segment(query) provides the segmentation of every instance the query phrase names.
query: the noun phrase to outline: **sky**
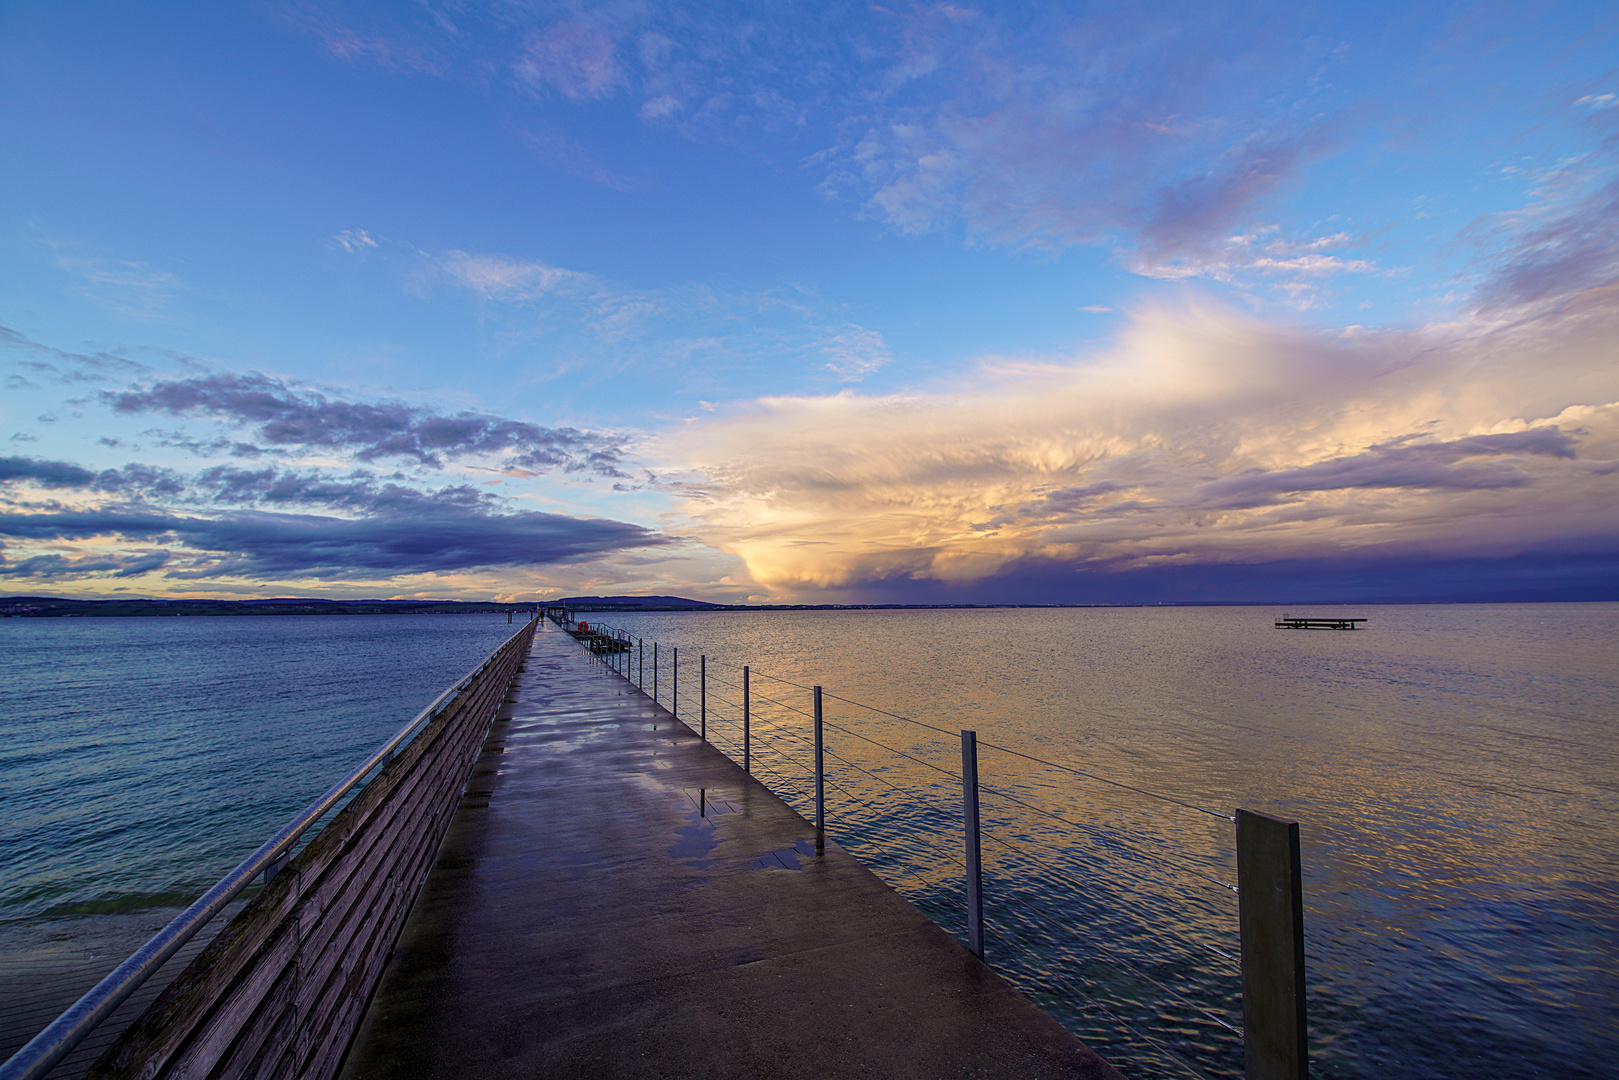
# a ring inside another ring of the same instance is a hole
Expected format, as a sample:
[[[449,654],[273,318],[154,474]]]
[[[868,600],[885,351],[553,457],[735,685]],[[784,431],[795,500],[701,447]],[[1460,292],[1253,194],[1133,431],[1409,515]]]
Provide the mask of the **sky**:
[[[635,593],[754,603],[1126,603],[1619,598],[1619,10],[1607,3],[882,4],[601,2],[149,3],[0,0],[0,592],[12,595],[520,599]]]

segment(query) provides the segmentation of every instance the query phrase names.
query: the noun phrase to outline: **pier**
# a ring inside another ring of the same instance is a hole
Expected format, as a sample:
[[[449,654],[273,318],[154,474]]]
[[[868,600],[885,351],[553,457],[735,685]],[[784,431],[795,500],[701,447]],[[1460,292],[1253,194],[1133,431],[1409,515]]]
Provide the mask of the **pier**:
[[[795,1077],[1118,1077],[1116,1072],[781,800],[672,715],[586,659],[561,632],[537,634],[529,660],[483,746],[469,789],[373,1000],[342,1075],[347,1080],[389,1080],[406,1077],[610,1076]]]

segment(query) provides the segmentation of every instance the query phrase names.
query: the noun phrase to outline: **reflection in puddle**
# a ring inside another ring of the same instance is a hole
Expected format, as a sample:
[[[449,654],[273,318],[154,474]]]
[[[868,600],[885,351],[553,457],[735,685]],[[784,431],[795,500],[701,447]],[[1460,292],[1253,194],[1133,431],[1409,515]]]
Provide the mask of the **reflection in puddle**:
[[[705,789],[683,789],[683,793],[689,801],[686,809],[688,823],[675,829],[678,840],[667,850],[668,856],[690,862],[701,869],[709,864],[706,857],[716,845],[714,818],[739,811],[739,807],[727,795]]]
[[[800,839],[791,847],[770,852],[754,860],[750,868],[760,870],[784,869],[797,871],[803,869],[799,857],[813,857],[815,853],[814,845],[808,840]]]

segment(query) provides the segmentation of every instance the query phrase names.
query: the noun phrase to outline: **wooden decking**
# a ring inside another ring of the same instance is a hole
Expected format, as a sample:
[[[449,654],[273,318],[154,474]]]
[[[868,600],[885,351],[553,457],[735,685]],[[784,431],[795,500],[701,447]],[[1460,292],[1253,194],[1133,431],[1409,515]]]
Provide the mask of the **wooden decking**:
[[[590,659],[566,634],[546,624],[473,769],[472,780],[381,981],[342,1073],[347,1080],[419,1078],[614,1077],[790,1078],[895,1077],[1118,1078],[1118,1074],[834,843],[818,848],[813,826],[658,705]]]

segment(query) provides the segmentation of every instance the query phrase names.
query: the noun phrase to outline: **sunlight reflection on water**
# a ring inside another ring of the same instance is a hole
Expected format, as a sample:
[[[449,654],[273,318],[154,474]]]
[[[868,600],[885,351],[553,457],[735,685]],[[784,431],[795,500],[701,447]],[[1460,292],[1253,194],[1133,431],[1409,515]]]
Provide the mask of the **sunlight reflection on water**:
[[[660,696],[671,701],[670,647],[680,646],[680,714],[696,723],[698,655],[709,656],[709,735],[736,755],[740,664],[752,664],[756,772],[803,811],[810,807],[809,693],[784,679],[947,729],[943,735],[828,697],[828,734],[828,830],[950,931],[964,934],[959,786],[927,765],[959,770],[959,728],[979,731],[990,961],[1130,1075],[1186,1073],[1241,1075],[1240,1015],[1235,896],[1207,878],[1236,882],[1230,823],[985,748],[994,743],[1229,814],[1238,805],[1302,822],[1313,1059],[1318,1076],[1604,1075],[1619,1052],[1619,856],[1616,851],[1619,604],[1375,607],[1365,631],[1276,631],[1270,608],[713,612],[602,616],[661,648]],[[863,742],[858,734],[918,758],[924,765]],[[1011,799],[1066,817],[1062,824]]]

